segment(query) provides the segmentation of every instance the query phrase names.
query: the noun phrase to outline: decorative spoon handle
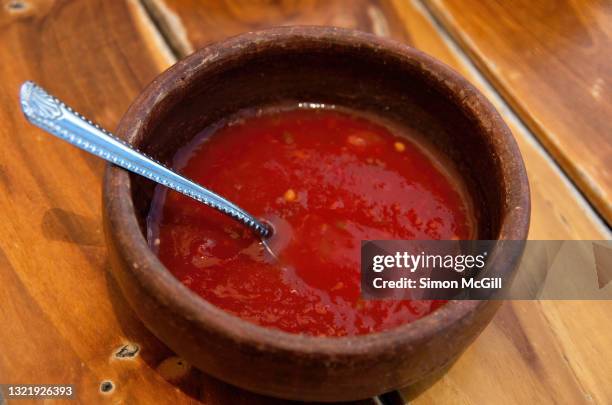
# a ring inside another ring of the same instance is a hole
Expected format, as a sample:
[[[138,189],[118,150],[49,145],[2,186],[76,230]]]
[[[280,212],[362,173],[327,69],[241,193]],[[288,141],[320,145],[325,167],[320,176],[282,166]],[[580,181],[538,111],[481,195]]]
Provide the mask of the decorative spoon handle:
[[[84,150],[110,162],[165,186],[218,210],[245,224],[252,229],[264,239],[269,236],[270,230],[266,226],[244,210],[222,197],[173,171],[90,121],[75,111],[34,83],[29,81],[21,85],[20,96],[21,107],[26,117],[31,123],[56,136]]]

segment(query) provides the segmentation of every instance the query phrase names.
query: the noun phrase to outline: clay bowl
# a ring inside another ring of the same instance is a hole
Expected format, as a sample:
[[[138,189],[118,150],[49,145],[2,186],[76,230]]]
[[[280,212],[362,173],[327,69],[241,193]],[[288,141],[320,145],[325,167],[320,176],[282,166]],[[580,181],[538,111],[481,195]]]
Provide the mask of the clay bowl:
[[[292,101],[330,103],[368,111],[408,123],[457,165],[472,194],[478,219],[479,239],[525,240],[528,231],[530,208],[528,183],[521,156],[512,135],[494,108],[477,90],[450,68],[413,48],[360,32],[325,27],[291,27],[244,34],[201,49],[164,72],[141,93],[120,122],[117,134],[165,163],[201,129],[241,109]],[[231,315],[201,299],[176,280],[148,248],[144,223],[153,192],[152,183],[114,166],[108,166],[104,186],[105,229],[112,261],[113,273],[125,297],[146,326],[170,348],[206,373],[247,390],[288,399],[326,401],[361,399],[402,387],[426,378],[451,363],[472,342],[492,318],[500,303],[492,301],[452,301],[437,311],[417,321],[386,332],[347,338],[329,338],[300,336],[254,325]],[[502,275],[513,273],[521,252],[498,253],[495,270]]]

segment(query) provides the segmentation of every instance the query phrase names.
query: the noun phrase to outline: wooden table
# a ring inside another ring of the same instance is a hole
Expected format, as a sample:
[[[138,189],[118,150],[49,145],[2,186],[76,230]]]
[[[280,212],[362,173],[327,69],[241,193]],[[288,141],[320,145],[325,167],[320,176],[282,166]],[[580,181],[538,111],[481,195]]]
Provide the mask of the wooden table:
[[[609,3],[540,1],[514,0],[501,3],[455,0],[416,1],[336,0],[253,1],[140,0],[3,0],[0,7],[0,143],[0,343],[0,383],[74,383],[81,403],[271,403],[270,399],[248,394],[206,376],[175,356],[143,327],[123,300],[109,272],[101,224],[101,177],[104,163],[27,125],[18,108],[17,94],[20,83],[32,78],[108,128],[113,128],[134,97],[157,74],[193,49],[243,31],[285,24],[327,24],[361,29],[408,43],[444,61],[477,85],[499,107],[517,138],[526,163],[532,191],[531,239],[610,239],[612,179],[612,16]],[[415,404],[612,403],[612,302],[506,302],[492,323],[451,369],[429,389],[409,387],[401,394]]]

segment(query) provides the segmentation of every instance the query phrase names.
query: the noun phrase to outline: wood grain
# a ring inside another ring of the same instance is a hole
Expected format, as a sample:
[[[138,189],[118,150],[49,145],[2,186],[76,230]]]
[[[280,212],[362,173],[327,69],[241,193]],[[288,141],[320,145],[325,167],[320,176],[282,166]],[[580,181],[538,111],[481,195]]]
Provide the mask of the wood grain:
[[[612,3],[608,1],[567,0],[563,1],[545,0],[536,2],[525,0],[499,1],[459,0],[431,0],[428,4],[437,17],[470,54],[503,94],[573,180],[607,220],[612,225],[612,89]]]
[[[100,195],[102,163],[27,124],[18,110],[17,93],[20,82],[32,78],[105,126],[113,128],[131,100],[145,84],[174,60],[137,0],[4,1],[0,7],[0,54],[2,58],[0,96],[0,204],[3,214],[0,224],[0,309],[0,380],[4,383],[75,383],[80,403],[268,403],[268,399],[247,394],[205,376],[168,351],[155,337],[145,330],[126,305],[107,271],[106,252],[101,232]],[[612,372],[610,334],[601,326],[611,324],[612,308],[606,303],[508,303],[483,335],[438,383],[418,397],[415,403],[480,403],[498,399],[495,403],[542,402],[609,402],[612,394],[607,378]],[[152,11],[174,51],[181,54],[208,42],[249,29],[293,23],[332,24],[363,29],[409,42],[470,75],[427,18],[413,3],[366,1],[347,7],[343,1],[282,1],[277,9],[272,3],[149,1],[145,5]],[[533,192],[532,238],[610,238],[587,205],[542,152],[519,127],[513,126],[527,165]],[[112,381],[111,392],[100,393],[100,385]],[[419,392],[416,386],[404,392],[410,397]]]
[[[380,3],[374,0],[353,0],[349,6],[344,0],[286,0],[274,1],[262,0],[246,1],[236,0],[212,1],[186,0],[182,1],[143,0],[143,3],[151,13],[169,42],[180,56],[192,53],[195,48],[244,32],[277,26],[290,25],[328,25],[365,30],[384,36],[392,35],[407,40],[406,32],[389,7],[389,3]]]
[[[0,89],[0,205],[2,212],[0,244],[0,342],[0,382],[5,383],[73,383],[80,403],[97,403],[105,400],[133,402],[137,399],[152,402],[162,394],[170,400],[177,401],[191,398],[158,376],[154,366],[170,354],[135,318],[123,303],[107,271],[106,254],[101,227],[101,179],[103,163],[27,124],[20,111],[17,97],[19,86],[26,79],[36,80],[111,129],[138,91],[169,63],[154,43],[147,42],[146,27],[136,20],[142,17],[132,3],[115,1],[112,7],[107,1],[31,2],[3,2],[0,11],[0,75],[2,82]],[[114,355],[121,347],[135,341],[140,349],[136,356],[118,358]],[[102,394],[99,390],[101,383],[108,380],[114,384],[112,394]]]
[[[608,325],[612,320],[612,305],[607,302],[508,302],[478,340],[434,386],[423,392],[423,386],[409,387],[403,394],[418,404],[475,404],[495,402],[501,404],[536,403],[608,403],[612,398],[612,388],[602,381],[611,374],[612,339],[607,328],[595,325]],[[256,11],[243,12],[248,16],[248,24],[239,25],[233,15],[240,14],[235,2],[202,1],[197,4],[180,0],[146,0],[145,4],[164,28],[164,32],[179,53],[199,47],[224,35],[233,35],[247,30],[291,23],[296,21],[320,24],[333,21],[335,25],[375,32],[409,43],[440,59],[462,73],[493,98],[490,90],[477,81],[468,67],[447,44],[419,4],[400,1],[362,3],[360,7],[344,8],[341,19],[326,9],[317,9],[317,2],[309,3],[308,15],[279,12],[271,3],[259,2]],[[532,190],[532,210],[531,239],[610,239],[610,234],[586,202],[527,131],[506,113],[507,119],[517,139],[525,160]],[[389,27],[383,31],[374,31],[373,26]],[[503,105],[496,104],[504,113]]]
[[[19,110],[18,91],[23,80],[34,80],[107,128],[113,128],[131,101],[146,84],[175,61],[139,2],[133,1],[4,1],[0,10],[0,58],[0,75],[3,84],[0,88],[0,206],[3,213],[0,223],[0,333],[0,384],[74,384],[78,403],[138,403],[269,404],[270,399],[236,389],[203,374],[175,355],[146,330],[127,305],[109,273],[101,220],[101,182],[104,163],[28,124]],[[361,401],[360,405],[371,405],[373,401]]]

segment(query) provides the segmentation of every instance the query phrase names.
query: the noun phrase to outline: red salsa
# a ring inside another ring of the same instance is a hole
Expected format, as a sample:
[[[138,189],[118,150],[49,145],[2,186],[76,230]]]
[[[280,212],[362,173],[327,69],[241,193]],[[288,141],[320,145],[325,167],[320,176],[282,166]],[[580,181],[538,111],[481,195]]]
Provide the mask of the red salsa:
[[[234,202],[254,215],[269,221],[276,230],[271,243],[280,260],[274,260],[264,250],[256,237],[240,224],[189,198],[161,187],[157,188],[148,222],[150,244],[170,271],[185,285],[213,304],[248,321],[294,333],[330,336],[356,335],[386,330],[422,317],[445,303],[440,301],[373,301],[360,299],[360,240],[389,239],[466,239],[473,237],[473,221],[458,176],[453,176],[441,161],[418,143],[407,128],[397,128],[364,115],[329,109],[299,108],[248,115],[207,130],[177,154],[174,164],[185,175]]]

